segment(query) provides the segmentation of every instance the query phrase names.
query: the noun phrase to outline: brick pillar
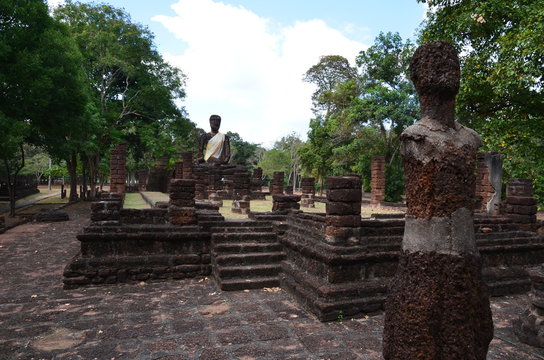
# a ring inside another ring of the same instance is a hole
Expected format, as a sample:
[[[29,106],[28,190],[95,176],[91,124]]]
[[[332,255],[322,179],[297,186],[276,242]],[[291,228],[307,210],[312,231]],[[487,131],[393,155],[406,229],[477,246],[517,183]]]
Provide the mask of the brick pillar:
[[[385,158],[382,156],[376,156],[372,157],[371,164],[371,204],[378,205],[385,200]]]
[[[126,185],[126,158],[128,147],[127,143],[118,143],[112,151],[111,149],[110,158],[110,192],[124,194]]]
[[[271,195],[283,194],[284,192],[284,172],[273,172],[273,177],[270,184],[271,185],[270,190]]]
[[[533,185],[531,179],[515,178],[511,178],[507,186],[506,193],[506,201],[501,206],[501,212],[510,217],[515,221],[522,224],[523,230],[533,230],[536,226],[537,200],[533,195]]]
[[[311,177],[305,177],[301,179],[302,194],[301,199],[301,206],[307,208],[315,208],[314,198],[315,194],[315,178]]]
[[[175,163],[175,169],[174,178],[177,179],[182,179],[183,177],[183,161],[179,161]]]
[[[390,283],[385,306],[383,353],[385,360],[419,359],[424,360],[448,359],[463,360],[486,360],[489,343],[493,338],[493,324],[486,284],[482,279],[481,259],[476,245],[472,212],[475,204],[476,152],[483,142],[477,133],[455,122],[455,97],[459,88],[460,68],[458,57],[454,48],[446,42],[432,42],[420,46],[414,54],[410,66],[412,80],[419,95],[422,119],[402,132],[400,151],[403,157],[407,205],[405,228],[397,271]]]
[[[476,198],[479,204],[476,208],[490,215],[497,215],[499,211],[499,207],[501,199],[502,187],[502,155],[498,153],[484,152],[479,152],[477,156],[478,162],[478,173],[476,183]]]
[[[336,243],[347,243],[356,244],[360,243],[361,213],[362,187],[361,178],[357,176],[332,176],[327,178],[327,190],[326,219],[325,238],[327,242]]]
[[[272,212],[287,212],[292,209],[295,210],[300,210],[300,205],[299,203],[301,199],[301,195],[294,195],[275,194],[273,197],[273,203]]]
[[[182,225],[180,226],[196,224],[197,220],[195,208],[195,181],[191,179],[170,179],[169,194],[170,198],[169,202],[168,211],[170,223],[174,225]]]
[[[255,168],[252,175],[251,182],[251,190],[254,191],[259,192],[261,191],[262,183],[262,175],[263,173],[262,168]]]
[[[250,212],[250,178],[248,172],[236,172],[233,176],[233,184],[234,190],[232,206],[232,212],[237,213],[246,214]]]
[[[182,169],[182,178],[187,179],[192,179],[193,177],[193,173],[192,169],[193,163],[193,153],[189,152],[183,152],[182,155],[182,164],[183,162]]]
[[[529,305],[519,317],[519,318],[513,321],[514,333],[516,334],[520,341],[536,347],[544,347],[544,269],[541,265],[527,271],[531,280],[531,291],[529,297]]]

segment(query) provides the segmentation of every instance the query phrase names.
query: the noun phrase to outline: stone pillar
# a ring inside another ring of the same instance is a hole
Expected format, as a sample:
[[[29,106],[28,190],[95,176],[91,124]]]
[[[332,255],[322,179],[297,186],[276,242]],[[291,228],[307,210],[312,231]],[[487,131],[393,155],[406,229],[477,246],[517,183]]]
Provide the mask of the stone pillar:
[[[174,178],[177,179],[182,179],[183,177],[183,161],[179,161],[175,163],[175,169]]]
[[[245,195],[240,198],[242,199],[237,199],[233,200],[231,210],[233,213],[244,214],[248,214],[250,211],[250,196],[246,195]]]
[[[262,182],[262,175],[263,173],[262,168],[255,168],[253,171],[251,182],[251,190],[257,192],[261,192]]]
[[[381,156],[373,156],[371,162],[371,205],[378,205],[385,200],[385,157]]]
[[[481,260],[476,246],[472,211],[475,205],[475,186],[476,152],[482,141],[477,133],[455,122],[455,97],[459,89],[460,69],[457,53],[452,46],[444,42],[432,42],[419,47],[414,54],[410,67],[412,80],[419,95],[422,119],[402,132],[400,149],[403,157],[406,186],[407,208],[405,230],[396,275],[391,281],[385,305],[383,344],[383,355],[386,360],[409,359],[434,360],[438,359],[485,360],[489,344],[493,338],[493,326],[487,290],[481,274]]]
[[[327,192],[326,217],[325,240],[330,243],[359,244],[360,242],[362,189],[361,178],[357,176],[331,176],[327,178]]]
[[[529,304],[526,310],[515,320],[513,322],[514,331],[520,341],[536,347],[544,347],[544,268],[542,266],[528,270],[528,273],[531,280],[532,287],[529,296]]]
[[[222,207],[223,205],[223,201],[220,195],[219,194],[214,192],[215,193],[210,193],[208,196],[208,201],[211,202],[209,203],[218,207]]]
[[[197,224],[197,220],[195,206],[195,181],[191,179],[170,179],[169,194],[170,199],[169,201],[168,212],[170,223],[174,225],[180,225],[180,226]]]
[[[315,208],[314,200],[315,192],[315,178],[311,177],[305,177],[301,179],[302,194],[301,199],[301,206],[307,208]]]
[[[478,209],[490,215],[498,215],[501,198],[502,188],[502,156],[500,153],[484,152],[480,152],[477,154],[478,164],[478,174],[476,184],[476,197],[479,203]]]
[[[273,196],[273,203],[272,212],[287,212],[290,210],[300,210],[300,205],[301,195],[291,195],[277,194]]]
[[[120,212],[122,208],[123,202],[123,194],[119,193],[115,193],[103,192],[100,197],[100,201],[91,203],[91,221],[93,225],[118,225],[121,219]]]
[[[193,177],[192,169],[193,161],[193,153],[189,152],[183,152],[182,155],[182,164],[183,162],[182,169],[182,178],[187,179],[192,179]]]
[[[501,212],[510,217],[516,222],[522,224],[523,230],[535,230],[536,224],[537,204],[537,200],[533,195],[533,185],[531,179],[515,178],[511,178],[507,186],[506,193],[506,201],[501,206]]]
[[[118,143],[112,151],[111,149],[110,158],[110,192],[115,193],[119,193],[124,194],[126,185],[126,158],[128,147],[127,143]]]
[[[270,183],[270,191],[271,195],[276,195],[285,193],[284,192],[284,172],[273,172],[273,177]]]

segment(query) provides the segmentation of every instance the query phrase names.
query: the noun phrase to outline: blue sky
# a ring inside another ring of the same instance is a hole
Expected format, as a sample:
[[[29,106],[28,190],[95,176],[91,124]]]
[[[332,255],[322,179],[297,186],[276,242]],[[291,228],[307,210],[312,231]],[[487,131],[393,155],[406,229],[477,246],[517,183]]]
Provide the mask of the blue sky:
[[[215,112],[223,117],[221,132],[238,132],[245,140],[269,147],[282,136],[295,132],[305,138],[311,114],[312,85],[302,82],[302,75],[324,55],[343,55],[353,64],[358,52],[370,46],[379,32],[399,32],[403,39],[415,39],[415,33],[424,17],[425,7],[414,0],[337,0],[333,1],[307,0],[153,0],[106,0],[105,2],[127,11],[133,20],[146,26],[154,33],[157,48],[171,65],[178,66],[187,76],[187,97],[182,103],[193,122],[209,131],[208,117]],[[63,0],[48,0],[50,5],[61,4]]]

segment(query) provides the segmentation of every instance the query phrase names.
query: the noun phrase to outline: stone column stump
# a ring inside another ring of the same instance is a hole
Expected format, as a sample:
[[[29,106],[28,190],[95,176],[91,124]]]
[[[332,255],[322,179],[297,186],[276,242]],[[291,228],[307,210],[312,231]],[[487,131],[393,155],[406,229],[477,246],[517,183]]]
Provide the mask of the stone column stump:
[[[192,164],[193,166],[193,154],[190,152],[184,152],[180,155],[182,155],[182,178],[187,179],[192,179],[193,177]]]
[[[501,198],[502,188],[502,155],[498,153],[484,152],[480,152],[477,154],[478,164],[478,172],[476,184],[476,195],[477,199],[480,203],[476,209],[484,212],[490,215],[498,215]]]
[[[300,210],[300,205],[301,195],[293,195],[277,194],[273,196],[273,203],[272,212],[287,212],[291,210]]]
[[[271,184],[270,191],[271,195],[276,195],[283,194],[284,192],[284,172],[273,172],[273,177],[270,184]]]
[[[357,176],[331,176],[327,178],[327,191],[325,240],[330,243],[341,243],[360,244],[361,214],[362,189],[361,178]]]
[[[306,177],[301,179],[302,194],[301,199],[301,206],[305,208],[315,208],[314,198],[315,194],[315,178],[311,177]]]
[[[532,288],[529,296],[530,302],[527,308],[519,317],[519,318],[513,321],[514,331],[521,342],[538,347],[544,347],[544,268],[541,266],[528,270],[531,281]]]
[[[385,200],[385,188],[386,184],[385,171],[385,157],[381,156],[376,156],[371,158],[371,205],[378,205]]]
[[[197,224],[197,219],[195,207],[195,181],[191,179],[170,179],[169,194],[170,198],[168,208],[169,220],[171,224],[180,226],[189,225]]]
[[[507,186],[506,193],[506,201],[501,206],[501,212],[510,217],[516,222],[521,224],[522,230],[533,231],[536,229],[537,199],[533,195],[533,185],[531,179],[515,178],[511,178]]]
[[[115,147],[110,153],[110,192],[124,194],[126,185],[126,157],[128,149],[128,145],[125,143],[118,143]]]

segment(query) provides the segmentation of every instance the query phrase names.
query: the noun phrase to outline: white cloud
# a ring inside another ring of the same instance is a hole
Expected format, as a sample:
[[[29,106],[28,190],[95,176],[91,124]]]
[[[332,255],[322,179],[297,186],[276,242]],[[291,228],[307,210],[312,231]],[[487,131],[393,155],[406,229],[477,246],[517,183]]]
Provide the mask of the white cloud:
[[[311,97],[313,86],[302,81],[304,72],[319,61],[319,57],[325,55],[341,55],[353,62],[359,51],[365,49],[367,45],[347,39],[340,31],[331,28],[321,20],[299,22],[281,27],[245,9],[210,0],[180,0],[172,6],[176,16],[157,15],[152,19],[159,22],[184,43],[184,52],[179,56],[164,54],[167,61],[180,68],[188,75],[186,107],[192,120],[204,129],[209,130],[208,117],[215,112],[223,117],[222,131],[238,132],[245,140],[269,146],[282,136],[294,131],[302,135],[306,134],[311,114]]]
[[[64,0],[47,0],[48,7],[52,10],[59,6],[63,5],[67,2]]]

